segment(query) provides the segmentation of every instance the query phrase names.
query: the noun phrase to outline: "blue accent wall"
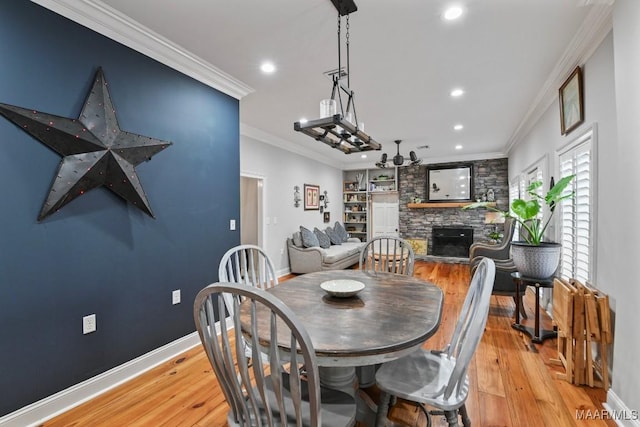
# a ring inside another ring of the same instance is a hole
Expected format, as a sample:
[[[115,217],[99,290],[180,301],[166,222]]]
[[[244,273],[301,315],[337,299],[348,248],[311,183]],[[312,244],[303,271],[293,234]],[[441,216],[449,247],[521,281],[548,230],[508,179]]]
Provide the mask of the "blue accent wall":
[[[102,65],[121,129],[173,142],[171,146],[136,168],[156,219],[152,219],[104,188],[89,191],[40,223],[35,221],[52,184],[61,157],[0,115],[0,396],[0,417],[195,331],[191,305],[199,289],[217,280],[217,265],[224,251],[239,243],[239,231],[229,231],[229,219],[239,219],[239,101],[219,92],[130,49],[28,1],[4,1],[0,3],[0,102],[68,117],[78,117],[98,67]],[[82,335],[82,316],[97,314],[97,332]],[[182,304],[171,305],[171,290],[182,289]]]

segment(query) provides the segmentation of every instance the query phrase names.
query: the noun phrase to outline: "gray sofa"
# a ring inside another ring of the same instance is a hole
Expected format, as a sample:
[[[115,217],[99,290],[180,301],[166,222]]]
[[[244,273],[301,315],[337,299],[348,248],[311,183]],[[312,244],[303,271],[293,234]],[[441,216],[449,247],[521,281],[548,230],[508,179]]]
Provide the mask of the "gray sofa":
[[[339,245],[332,245],[328,248],[297,246],[292,238],[288,238],[287,243],[291,272],[301,274],[325,270],[329,270],[344,269],[358,263],[360,251],[364,247],[365,243],[356,238],[351,238]]]

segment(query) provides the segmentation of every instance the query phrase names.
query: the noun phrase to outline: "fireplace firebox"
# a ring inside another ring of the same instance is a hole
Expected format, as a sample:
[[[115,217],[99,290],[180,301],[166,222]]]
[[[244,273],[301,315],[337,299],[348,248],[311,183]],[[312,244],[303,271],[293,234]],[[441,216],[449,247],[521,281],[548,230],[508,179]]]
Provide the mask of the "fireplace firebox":
[[[469,227],[447,226],[441,227],[432,227],[432,237],[433,241],[432,248],[432,255],[440,256],[461,257],[468,257],[470,245],[473,243],[473,228]]]

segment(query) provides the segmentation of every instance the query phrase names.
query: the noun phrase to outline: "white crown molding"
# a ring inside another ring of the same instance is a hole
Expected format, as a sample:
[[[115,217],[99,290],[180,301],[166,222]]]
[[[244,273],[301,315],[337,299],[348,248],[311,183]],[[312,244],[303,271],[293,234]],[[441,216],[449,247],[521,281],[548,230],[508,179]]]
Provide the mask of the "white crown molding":
[[[0,418],[0,427],[20,427],[41,425],[44,421],[50,419],[99,395],[183,353],[200,344],[200,340],[197,331],[172,342],[87,380],[24,407]],[[216,328],[219,329],[219,323],[216,323]]]
[[[593,5],[590,11],[576,34],[555,66],[526,113],[505,146],[505,152],[510,153],[513,148],[519,144],[535,125],[552,103],[557,101],[558,89],[577,65],[583,64],[587,61],[612,29],[612,5],[608,3]]]
[[[422,165],[430,165],[446,163],[451,163],[466,162],[487,160],[504,158],[508,157],[506,153],[498,152],[487,152],[489,153],[469,154],[463,154],[459,155],[435,157],[419,156],[422,160]],[[374,165],[360,162],[362,163],[344,165],[344,170],[373,169],[378,168]],[[389,169],[393,168],[392,161],[389,161]]]
[[[139,52],[236,99],[240,99],[254,91],[251,87],[233,77],[186,50],[98,0],[30,0],[33,2]]]
[[[343,164],[336,164],[336,162],[330,158],[319,154],[315,152],[301,148],[295,143],[273,135],[260,129],[241,123],[240,126],[240,135],[250,138],[302,156],[325,164],[335,168],[340,168],[344,166]]]

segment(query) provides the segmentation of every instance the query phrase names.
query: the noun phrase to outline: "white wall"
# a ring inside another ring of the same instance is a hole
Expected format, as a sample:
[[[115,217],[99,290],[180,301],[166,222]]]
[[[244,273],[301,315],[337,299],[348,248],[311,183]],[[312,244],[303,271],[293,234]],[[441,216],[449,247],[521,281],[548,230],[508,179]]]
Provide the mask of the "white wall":
[[[608,35],[583,66],[584,82],[585,122],[567,136],[560,136],[559,109],[557,99],[546,111],[528,135],[513,148],[509,155],[509,177],[517,175],[534,160],[547,155],[549,173],[557,177],[556,150],[577,138],[595,124],[597,131],[596,172],[597,185],[594,203],[596,216],[595,252],[596,256],[594,285],[610,296],[614,319],[614,339],[612,392],[627,408],[640,409],[640,371],[637,367],[640,347],[635,329],[636,319],[634,315],[640,301],[638,286],[628,280],[636,275],[634,264],[639,258],[638,242],[640,231],[630,229],[626,214],[638,208],[640,196],[622,183],[639,183],[636,170],[640,156],[638,143],[640,108],[640,88],[637,77],[640,73],[640,58],[637,53],[640,49],[640,3],[635,0],[617,0],[616,5],[616,16],[623,15],[614,22],[613,33]],[[624,110],[624,115],[615,113]]]
[[[612,391],[631,409],[640,410],[640,369],[637,364],[640,359],[640,335],[637,328],[640,299],[637,264],[640,257],[640,231],[632,219],[637,220],[640,203],[638,168],[640,156],[640,2],[636,0],[617,0],[614,6],[614,44],[615,88],[618,123],[618,138],[616,143],[606,147],[610,152],[607,166],[611,168],[608,190],[611,194],[608,218],[611,222],[611,250],[608,280],[616,283],[616,325],[614,349],[613,384]],[[602,144],[601,152],[606,150]]]
[[[337,221],[341,221],[342,175],[341,170],[254,139],[241,134],[240,149],[240,173],[264,177],[264,246],[279,275],[287,273],[289,269],[288,256],[286,248],[286,239],[302,225],[312,230],[315,226],[322,230],[330,224],[323,224],[323,215],[317,211],[304,211],[302,200],[299,207],[294,207],[293,200],[294,186],[298,185],[302,196],[304,184],[319,185],[321,194],[326,190],[330,201],[328,210],[331,214],[330,226]]]

